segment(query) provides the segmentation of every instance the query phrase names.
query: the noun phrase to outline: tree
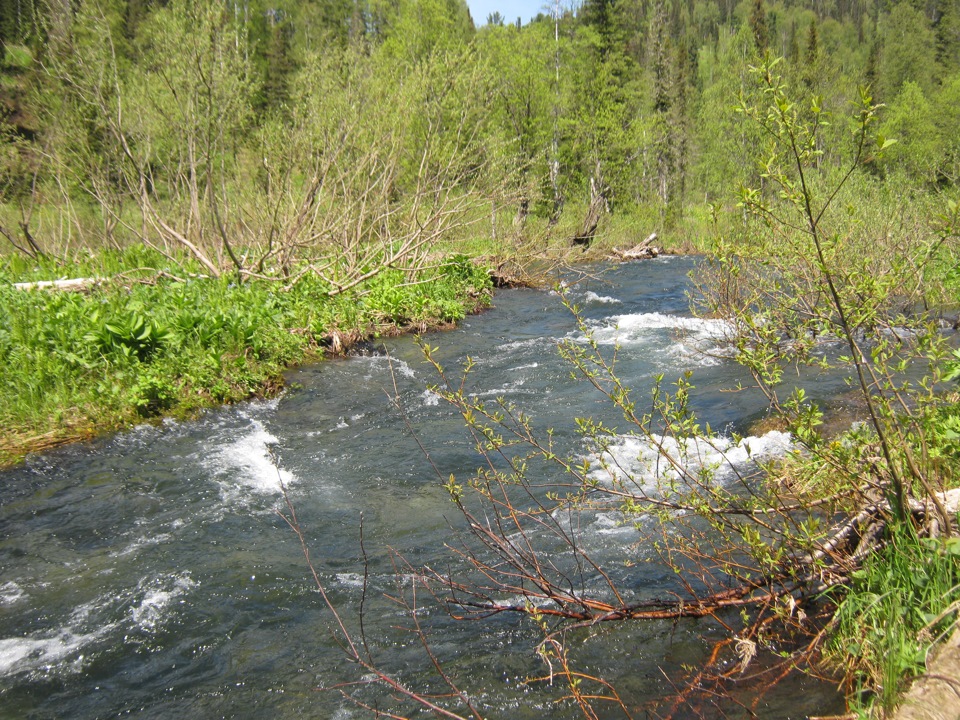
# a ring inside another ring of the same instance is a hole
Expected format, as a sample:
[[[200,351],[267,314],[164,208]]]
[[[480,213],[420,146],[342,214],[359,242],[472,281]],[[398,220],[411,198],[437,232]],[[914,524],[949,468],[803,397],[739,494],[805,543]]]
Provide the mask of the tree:
[[[513,151],[520,169],[517,179],[520,199],[516,214],[517,225],[522,226],[529,209],[539,206],[545,188],[549,186],[552,116],[555,102],[554,91],[554,53],[552,29],[547,23],[533,23],[521,29],[513,25],[487,27],[478,34],[477,43],[478,51],[487,63],[496,94],[489,110],[492,120],[500,126],[503,136],[511,138]]]
[[[936,38],[925,15],[904,0],[894,6],[882,25],[882,51],[879,97],[885,101],[897,96],[905,82],[914,81],[926,95],[933,89],[936,70]]]
[[[803,75],[804,81],[808,88],[813,87],[819,76],[818,69],[820,65],[821,54],[819,34],[817,21],[815,18],[811,20],[808,31],[804,55],[804,68]]]
[[[730,198],[730,188],[749,182],[756,176],[754,168],[740,161],[760,142],[760,134],[754,125],[742,122],[742,116],[730,100],[749,90],[754,84],[747,68],[756,56],[752,35],[747,25],[743,25],[736,33],[728,29],[722,29],[715,48],[701,50],[698,66],[701,90],[695,110],[693,154],[691,173],[697,186],[712,203]]]
[[[262,88],[262,102],[260,106],[261,111],[271,112],[283,114],[287,112],[290,98],[290,81],[295,69],[290,40],[293,28],[284,20],[271,21],[265,54],[265,70]]]
[[[623,42],[621,36],[621,24],[615,10],[615,2],[611,0],[585,0],[578,11],[578,19],[582,24],[593,28],[598,34],[600,41],[600,51],[603,56],[611,51],[622,52],[623,48]]]
[[[653,79],[653,111],[656,121],[655,138],[654,142],[656,157],[656,193],[664,209],[674,196],[673,177],[676,166],[675,146],[672,141],[674,128],[671,122],[671,111],[673,104],[674,79],[671,58],[671,50],[667,24],[666,7],[664,0],[659,0],[655,6],[654,16],[651,21],[650,36],[648,45]]]
[[[934,121],[938,137],[934,147],[939,159],[938,165],[939,179],[955,186],[960,183],[960,137],[956,131],[960,124],[960,71],[947,78],[935,99],[933,106]]]
[[[636,186],[635,159],[638,155],[634,134],[634,120],[640,113],[641,93],[636,62],[628,53],[622,33],[615,31],[614,7],[600,3],[584,7],[572,34],[566,55],[569,69],[564,78],[565,113],[561,119],[562,155],[568,186],[588,202],[585,218],[576,232],[577,243],[588,244],[593,237],[601,217],[610,211],[610,203],[628,203]]]
[[[943,0],[937,3],[937,15],[935,22],[937,60],[944,73],[948,75],[960,71],[960,8],[957,3],[949,0]]]
[[[758,53],[762,55],[768,48],[769,44],[769,31],[764,4],[764,0],[754,0],[753,7],[750,17],[750,23]]]
[[[381,34],[385,51],[400,62],[415,63],[427,58],[432,52],[456,48],[466,42],[473,35],[474,27],[465,0],[402,0],[385,12]]]
[[[938,132],[933,108],[918,84],[908,80],[902,86],[900,91],[891,103],[881,126],[881,132],[885,138],[896,138],[896,143],[886,151],[883,163],[888,170],[898,170],[906,173],[911,179],[923,183],[932,183],[938,176],[938,166],[944,155],[945,144]]]

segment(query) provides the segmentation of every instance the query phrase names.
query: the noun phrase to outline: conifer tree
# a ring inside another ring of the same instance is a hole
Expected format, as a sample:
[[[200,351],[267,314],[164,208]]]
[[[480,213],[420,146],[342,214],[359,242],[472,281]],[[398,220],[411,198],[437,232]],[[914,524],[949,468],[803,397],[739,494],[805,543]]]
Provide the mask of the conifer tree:
[[[282,20],[278,22],[272,22],[269,31],[268,44],[266,50],[266,66],[262,91],[262,100],[261,109],[270,112],[285,114],[290,97],[290,80],[295,66],[291,56],[290,40],[291,28],[287,22]]]
[[[768,49],[769,43],[769,30],[767,22],[767,18],[763,0],[754,0],[753,7],[750,17],[750,24],[758,52],[761,56]]]

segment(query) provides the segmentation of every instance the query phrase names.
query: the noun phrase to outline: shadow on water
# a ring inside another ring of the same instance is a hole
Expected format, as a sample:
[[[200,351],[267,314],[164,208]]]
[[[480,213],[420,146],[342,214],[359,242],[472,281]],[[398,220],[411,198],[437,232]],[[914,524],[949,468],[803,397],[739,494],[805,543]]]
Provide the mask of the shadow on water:
[[[468,474],[478,462],[454,415],[427,388],[432,379],[412,338],[397,338],[367,354],[291,371],[290,389],[281,399],[221,409],[192,422],[146,426],[97,442],[35,457],[0,476],[0,718],[45,717],[93,718],[130,714],[140,717],[364,717],[336,693],[316,690],[357,676],[331,635],[331,621],[310,581],[296,539],[275,511],[281,505],[280,480],[287,486],[307,535],[321,578],[354,627],[363,582],[358,520],[363,516],[369,576],[366,629],[387,667],[404,669],[414,682],[437,688],[421,648],[401,629],[403,613],[382,594],[396,591],[389,547],[418,563],[445,563],[444,545],[461,521],[388,398],[395,377],[403,405],[442,473]],[[656,372],[671,378],[694,369],[697,409],[715,428],[732,430],[764,410],[762,398],[753,392],[728,393],[739,373],[730,362],[699,354],[695,348],[715,341],[715,327],[688,317],[685,278],[694,260],[672,258],[612,268],[603,279],[575,287],[571,294],[605,345],[621,344],[619,371],[635,388],[647,388]],[[577,451],[573,417],[608,412],[583,383],[575,382],[556,353],[556,340],[578,334],[573,319],[554,293],[515,289],[497,294],[495,310],[466,320],[459,330],[429,337],[444,365],[454,370],[469,355],[477,362],[469,387],[476,395],[508,397],[533,414],[539,427],[557,427],[557,439]],[[559,688],[522,682],[545,671],[534,652],[538,633],[519,617],[497,617],[481,623],[458,623],[426,604],[422,618],[431,628],[434,651],[493,715],[515,718],[577,715],[555,704]],[[719,628],[707,622],[598,627],[577,651],[585,666],[609,676],[635,709],[670,690],[667,678],[700,661]],[[840,709],[833,690],[801,678],[764,699],[762,717],[784,718]],[[593,541],[611,556],[625,552],[632,530],[610,523],[592,528]],[[666,569],[645,564],[632,580],[638,588],[656,584]]]

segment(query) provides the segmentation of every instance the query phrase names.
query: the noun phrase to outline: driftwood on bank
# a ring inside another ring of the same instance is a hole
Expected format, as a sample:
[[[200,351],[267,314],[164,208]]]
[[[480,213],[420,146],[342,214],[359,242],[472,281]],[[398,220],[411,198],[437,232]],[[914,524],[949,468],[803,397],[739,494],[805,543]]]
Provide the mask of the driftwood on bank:
[[[632,248],[627,250],[622,250],[616,247],[612,249],[611,258],[623,262],[636,260],[649,259],[657,257],[662,253],[661,249],[653,244],[658,238],[657,233],[652,233],[646,239]]]
[[[190,273],[184,277],[179,277],[164,270],[159,270],[149,267],[131,269],[110,277],[99,277],[49,280],[15,283],[11,286],[15,289],[27,291],[42,290],[69,292],[88,292],[98,287],[106,285],[117,285],[128,288],[134,285],[155,285],[162,279],[180,283],[190,280],[203,280],[210,279],[208,275]],[[144,273],[148,275],[136,277]],[[247,274],[253,276],[252,272]]]
[[[45,289],[58,290],[68,292],[85,292],[106,281],[101,278],[76,278],[74,279],[68,279],[14,283],[13,288],[21,290],[34,290]]]
[[[581,247],[585,250],[588,248],[595,236],[602,214],[609,211],[609,204],[604,194],[596,191],[593,181],[591,181],[591,201],[588,207],[586,215],[582,224],[572,239],[572,245]]]

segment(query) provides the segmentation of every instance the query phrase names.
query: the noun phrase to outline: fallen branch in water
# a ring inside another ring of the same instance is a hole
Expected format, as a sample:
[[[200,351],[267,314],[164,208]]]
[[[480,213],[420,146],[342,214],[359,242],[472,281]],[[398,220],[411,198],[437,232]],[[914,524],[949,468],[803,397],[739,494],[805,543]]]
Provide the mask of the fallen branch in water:
[[[616,247],[612,249],[611,257],[622,262],[628,261],[657,258],[660,254],[662,249],[652,244],[658,239],[657,233],[653,233],[642,242],[627,250],[622,250]]]

